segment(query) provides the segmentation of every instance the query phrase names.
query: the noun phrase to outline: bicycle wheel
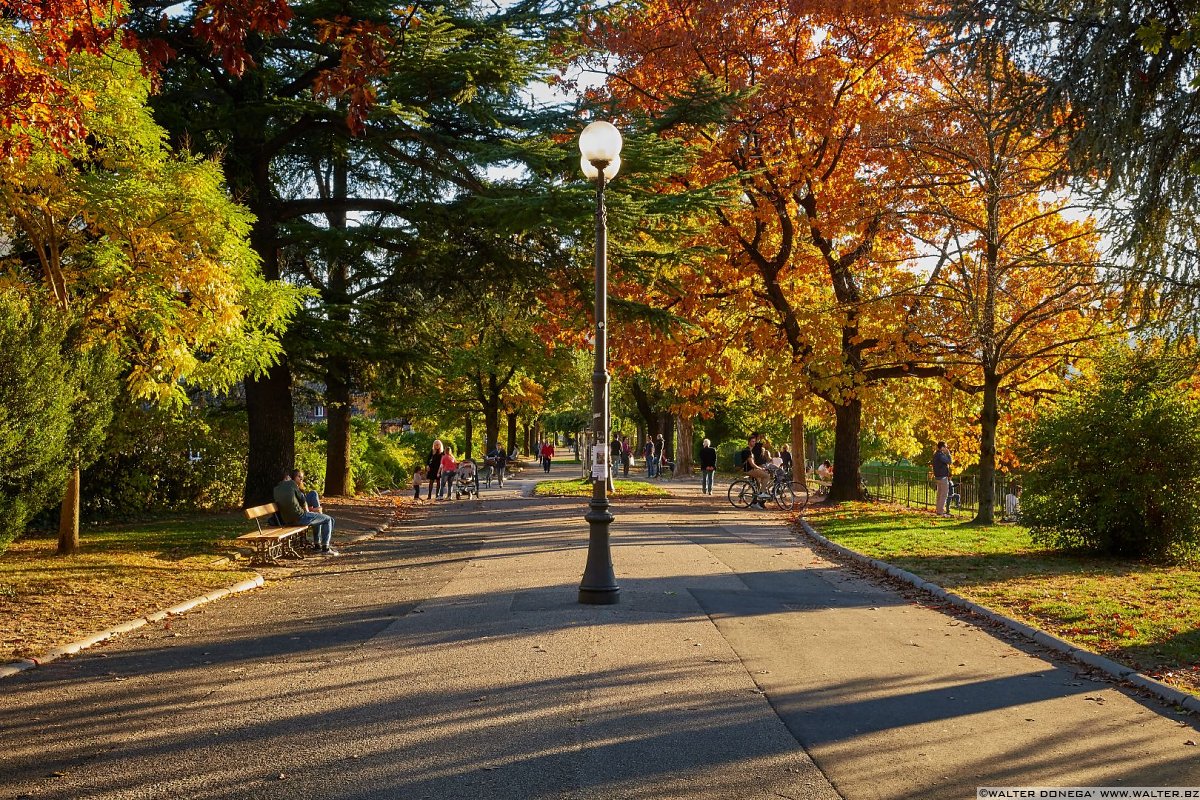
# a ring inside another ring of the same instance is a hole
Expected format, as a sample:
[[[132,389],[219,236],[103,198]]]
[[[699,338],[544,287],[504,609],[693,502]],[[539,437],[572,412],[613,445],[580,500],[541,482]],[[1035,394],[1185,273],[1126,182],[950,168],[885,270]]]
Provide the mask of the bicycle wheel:
[[[809,503],[810,497],[806,481],[802,479],[797,483],[793,484],[794,497],[795,499],[793,509],[802,513]]]
[[[734,507],[743,509],[748,508],[755,498],[755,491],[752,482],[744,478],[733,481],[728,488],[727,495],[729,501]]]
[[[790,483],[785,482],[776,485],[773,489],[772,494],[778,507],[783,510],[790,510],[794,507],[796,498],[795,493]]]

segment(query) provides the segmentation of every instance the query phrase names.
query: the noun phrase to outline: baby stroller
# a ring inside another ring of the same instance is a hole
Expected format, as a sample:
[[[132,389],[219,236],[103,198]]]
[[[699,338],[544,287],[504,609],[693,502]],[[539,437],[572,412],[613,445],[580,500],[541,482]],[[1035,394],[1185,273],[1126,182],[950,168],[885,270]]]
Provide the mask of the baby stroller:
[[[456,468],[453,484],[454,499],[459,499],[463,497],[479,497],[479,482],[477,468],[473,461],[465,460]]]

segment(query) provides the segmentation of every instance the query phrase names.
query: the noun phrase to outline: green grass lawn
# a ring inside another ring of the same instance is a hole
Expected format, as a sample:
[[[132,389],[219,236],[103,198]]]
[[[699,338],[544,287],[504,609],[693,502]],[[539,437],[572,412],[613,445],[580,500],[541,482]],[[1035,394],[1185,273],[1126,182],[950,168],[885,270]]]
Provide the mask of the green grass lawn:
[[[534,495],[544,497],[590,497],[593,492],[592,480],[578,479],[542,481],[535,486]],[[663,488],[642,481],[618,480],[613,481],[613,489],[608,496],[612,497],[635,498],[670,497],[670,493]]]
[[[847,504],[809,519],[816,529],[830,539],[860,553],[891,563],[976,602],[1200,695],[1200,567],[1166,565],[1079,555],[1046,549],[1033,544],[1026,529],[1016,525],[971,526],[962,518],[944,521],[929,514],[861,504]]]
[[[230,513],[168,518],[133,524],[83,528],[81,550],[76,556],[57,557],[55,536],[26,536],[15,541],[0,557],[0,619],[6,620],[0,644],[0,662],[37,655],[52,647],[250,577],[254,573],[243,566],[220,561],[221,556],[232,549],[232,539],[251,529],[241,513]]]

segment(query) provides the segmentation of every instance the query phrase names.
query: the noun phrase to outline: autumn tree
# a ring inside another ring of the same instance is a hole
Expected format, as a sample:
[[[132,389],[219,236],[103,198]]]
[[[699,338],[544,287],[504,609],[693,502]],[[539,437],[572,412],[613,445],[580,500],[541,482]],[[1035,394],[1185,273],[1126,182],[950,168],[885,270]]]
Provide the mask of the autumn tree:
[[[948,5],[939,20],[955,33],[956,43],[983,54],[1000,47],[1014,54],[1037,88],[1024,94],[1043,122],[1054,119],[1066,144],[1064,166],[1074,178],[1073,190],[1089,199],[1104,216],[1114,255],[1118,256],[1128,306],[1149,321],[1165,319],[1171,327],[1196,335],[1196,306],[1200,284],[1200,258],[1194,245],[1200,216],[1200,152],[1197,123],[1200,102],[1195,79],[1200,50],[1200,25],[1193,5],[1154,0],[1135,0],[1123,3],[1064,0],[1030,4],[1009,0],[969,0]]]
[[[150,6],[134,17],[144,38],[161,40],[177,55],[162,74],[163,92],[155,104],[173,135],[205,152],[221,154],[232,184],[256,217],[253,242],[269,277],[317,288],[319,301],[309,308],[307,323],[289,334],[288,349],[299,360],[280,364],[264,378],[246,384],[251,438],[247,501],[265,496],[291,459],[293,436],[290,393],[294,366],[326,386],[331,436],[327,491],[337,494],[343,483],[350,392],[371,390],[371,375],[415,354],[412,347],[387,348],[387,320],[428,316],[446,292],[464,290],[468,278],[497,277],[495,269],[477,275],[464,271],[463,221],[515,231],[537,212],[520,199],[531,171],[514,178],[497,177],[491,166],[544,161],[547,141],[528,120],[543,113],[524,104],[521,92],[527,83],[542,78],[565,12],[546,13],[540,3],[519,3],[489,10],[473,0],[399,8],[390,3],[360,0],[333,9],[321,2],[294,2],[285,29],[246,39],[247,70],[238,74],[198,39],[192,20],[208,13],[209,3],[192,2],[164,23]]]
[[[893,379],[937,375],[942,371],[921,344],[906,296],[920,286],[907,266],[916,251],[901,222],[907,199],[903,160],[877,136],[924,85],[922,42],[917,25],[900,10],[866,5],[861,8],[771,0],[734,14],[711,0],[661,0],[599,16],[591,35],[615,55],[607,87],[618,102],[676,121],[672,132],[703,151],[694,168],[680,179],[690,185],[734,181],[738,191],[717,214],[719,224],[710,241],[727,254],[707,261],[698,276],[705,285],[697,310],[701,317],[709,315],[708,301],[720,302],[728,341],[767,362],[784,352],[788,374],[781,375],[778,363],[763,367],[762,384],[772,375],[795,386],[790,398],[798,411],[808,391],[824,400],[835,415],[837,469],[831,499],[858,498],[859,441],[865,400],[873,386]],[[687,105],[716,92],[737,100],[723,124],[706,126],[689,122]],[[688,292],[700,281],[680,280]]]
[[[966,70],[959,54],[945,54],[930,61],[938,79],[936,97],[911,118],[900,143],[925,194],[921,217],[928,247],[937,255],[922,298],[913,302],[932,313],[925,326],[927,339],[944,352],[948,378],[956,388],[982,395],[979,454],[979,506],[976,522],[993,522],[997,430],[1003,398],[1056,389],[1074,361],[1095,349],[1095,341],[1113,333],[1118,295],[1101,270],[1097,231],[1063,189],[1060,166],[1065,153],[1054,126],[1043,124],[1028,95],[1037,89],[1003,51],[993,51],[987,69]]]
[[[0,140],[30,143],[24,158],[0,162],[0,228],[9,245],[0,265],[5,283],[38,287],[73,329],[70,347],[83,351],[96,347],[112,348],[121,364],[126,387],[133,399],[170,403],[185,402],[183,382],[218,390],[268,366],[280,353],[278,335],[297,301],[294,293],[264,284],[247,241],[251,220],[226,194],[220,169],[214,162],[169,152],[145,105],[149,84],[136,59],[115,40],[102,54],[78,53],[50,71],[58,82],[86,101],[79,121],[87,138],[55,142],[15,126],[0,134]],[[68,554],[78,548],[79,467],[89,456],[82,444],[67,456],[72,462],[61,518],[59,552]],[[23,42],[30,52],[39,52],[35,36]]]

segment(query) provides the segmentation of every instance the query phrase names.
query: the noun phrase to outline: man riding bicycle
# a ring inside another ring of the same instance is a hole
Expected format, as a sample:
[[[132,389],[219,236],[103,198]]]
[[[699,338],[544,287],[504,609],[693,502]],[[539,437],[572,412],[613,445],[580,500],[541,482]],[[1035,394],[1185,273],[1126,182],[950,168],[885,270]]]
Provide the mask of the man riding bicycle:
[[[738,460],[744,473],[755,481],[758,495],[764,493],[768,484],[772,479],[770,475],[765,468],[765,460],[759,461],[765,454],[758,434],[752,434],[748,439],[748,446],[738,453]],[[761,498],[757,495],[751,507],[765,508]]]

